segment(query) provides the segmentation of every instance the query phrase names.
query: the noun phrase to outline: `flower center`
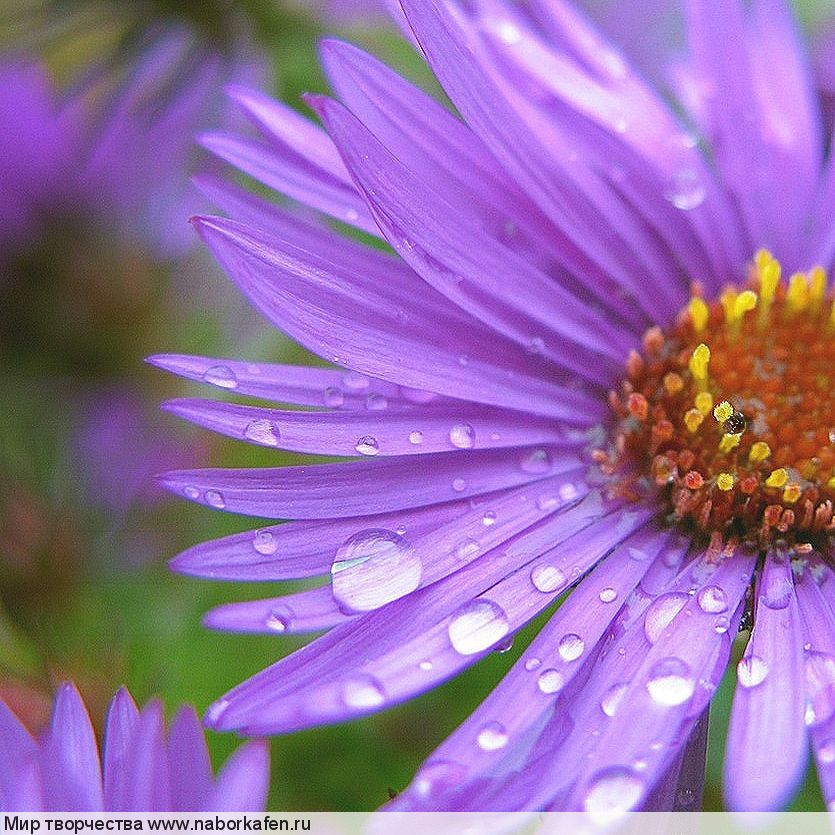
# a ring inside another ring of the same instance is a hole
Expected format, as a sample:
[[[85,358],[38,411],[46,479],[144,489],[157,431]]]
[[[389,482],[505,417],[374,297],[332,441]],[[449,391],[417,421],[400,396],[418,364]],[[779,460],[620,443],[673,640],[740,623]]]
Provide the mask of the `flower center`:
[[[644,336],[642,354],[631,352],[620,391],[610,392],[610,403],[618,419],[610,450],[596,450],[594,456],[604,471],[618,476],[614,484],[628,491],[646,474],[665,493],[671,518],[721,540],[732,536],[764,546],[778,539],[830,550],[835,529],[832,506],[835,499],[835,308],[821,267],[780,280],[780,265],[767,251],[759,251],[749,271],[749,287],[742,291],[728,287],[713,303],[703,300],[698,286],[688,306],[670,329],[651,328]]]

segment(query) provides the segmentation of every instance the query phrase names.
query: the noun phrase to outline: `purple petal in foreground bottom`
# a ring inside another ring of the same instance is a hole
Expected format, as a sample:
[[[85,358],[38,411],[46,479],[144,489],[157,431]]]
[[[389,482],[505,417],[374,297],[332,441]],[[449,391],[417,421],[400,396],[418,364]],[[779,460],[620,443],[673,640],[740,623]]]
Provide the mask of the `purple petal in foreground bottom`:
[[[737,668],[737,685],[731,713],[724,770],[724,794],[728,807],[739,811],[776,811],[783,807],[797,788],[806,766],[808,741],[804,720],[806,700],[801,622],[789,558],[772,549],[768,552],[758,590],[752,635],[743,658]]]
[[[215,786],[204,807],[204,811],[229,812],[259,811],[265,808],[266,798],[269,785],[269,748],[264,740],[253,740],[240,747],[226,762],[218,776]]]

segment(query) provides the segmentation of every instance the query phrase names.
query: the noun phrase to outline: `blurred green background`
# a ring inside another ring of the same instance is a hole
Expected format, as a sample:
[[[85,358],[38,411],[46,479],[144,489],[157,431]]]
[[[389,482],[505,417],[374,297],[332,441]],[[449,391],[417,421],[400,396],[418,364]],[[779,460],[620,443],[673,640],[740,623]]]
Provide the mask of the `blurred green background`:
[[[0,346],[0,690],[36,726],[45,720],[51,690],[62,678],[76,679],[98,723],[113,689],[125,682],[139,702],[161,694],[170,714],[180,702],[192,702],[201,711],[224,691],[303,643],[302,639],[213,633],[201,628],[202,613],[221,602],[275,595],[294,586],[215,584],[169,574],[165,559],[202,540],[257,527],[260,521],[220,514],[156,495],[143,481],[118,509],[91,484],[91,466],[78,439],[79,428],[114,391],[128,392],[136,415],[115,443],[124,452],[140,456],[157,434],[193,453],[193,464],[268,466],[302,459],[189,431],[155,408],[162,399],[199,393],[198,387],[167,377],[142,363],[145,356],[165,351],[305,363],[311,358],[251,314],[204,252],[173,264],[113,269],[103,279],[85,267],[84,280],[69,280],[67,271],[84,262],[49,248],[70,245],[47,232],[38,244],[34,268],[41,287],[21,286],[4,296],[2,316],[19,338]],[[316,41],[326,32],[348,37],[431,87],[430,75],[412,51],[381,18],[322,17],[322,6],[255,0],[231,4],[190,2],[53,4],[4,2],[0,6],[5,43],[41,53],[58,79],[68,81],[100,51],[117,49],[131,27],[144,25],[150,15],[184,15],[213,37],[231,11],[248,21],[255,42],[268,58],[273,93],[294,104],[303,90],[326,90],[316,59]],[[368,719],[273,739],[270,808],[285,810],[364,810],[379,806],[407,783],[421,761],[469,712],[514,661],[537,627],[534,623],[503,653],[497,653],[441,689]],[[734,682],[729,672],[713,705],[706,809],[721,809],[720,780],[724,733]],[[798,8],[807,26],[814,26],[833,13],[831,1],[799,0]],[[793,809],[823,809],[814,775],[810,775]],[[209,733],[215,765],[229,754],[238,740]],[[71,306],[69,319],[56,319],[55,301]],[[121,457],[115,454],[101,465],[118,468]]]

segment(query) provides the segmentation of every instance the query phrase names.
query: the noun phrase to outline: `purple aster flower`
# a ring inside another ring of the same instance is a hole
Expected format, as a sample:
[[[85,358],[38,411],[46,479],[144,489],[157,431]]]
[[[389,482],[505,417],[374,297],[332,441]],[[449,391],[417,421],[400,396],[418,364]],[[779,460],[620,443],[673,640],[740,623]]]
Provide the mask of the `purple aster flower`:
[[[93,727],[83,700],[73,684],[63,684],[55,699],[50,726],[37,741],[0,699],[0,811],[131,811],[142,812],[183,811],[263,811],[269,782],[268,746],[261,740],[250,741],[237,750],[214,778],[203,731],[192,707],[180,707],[166,732],[161,702],[152,700],[139,712],[129,692],[122,687],[111,701],[106,720],[101,758]]]
[[[265,446],[356,460],[271,469],[178,471],[162,477],[169,489],[212,508],[286,521],[199,545],[173,560],[175,571],[212,579],[268,581],[331,576],[320,585],[280,597],[222,606],[206,616],[211,628],[242,632],[328,632],[237,687],[213,705],[205,720],[213,728],[271,735],[347,719],[410,699],[478,661],[572,589],[497,688],[433,754],[391,806],[401,809],[580,809],[606,819],[630,809],[694,808],[701,801],[707,713],[741,625],[754,624],[740,663],[728,738],[725,797],[734,809],[776,809],[789,801],[803,772],[811,739],[827,803],[835,800],[835,581],[832,577],[835,433],[833,304],[824,269],[832,266],[835,165],[825,151],[817,91],[793,21],[780,0],[687,0],[686,51],[674,58],[675,106],[652,89],[629,61],[566,2],[402,0],[403,10],[422,53],[460,115],[453,114],[363,51],[332,40],[322,46],[323,63],[339,100],[310,96],[324,131],[254,91],[230,90],[261,134],[257,138],[218,132],[202,136],[203,145],[268,186],[391,246],[394,254],[357,242],[222,181],[205,177],[201,185],[229,217],[196,217],[196,229],[231,278],[270,321],[336,367],[302,368],[187,356],[154,356],[155,365],[230,392],[304,410],[191,399],[165,404],[171,412],[219,432]]]

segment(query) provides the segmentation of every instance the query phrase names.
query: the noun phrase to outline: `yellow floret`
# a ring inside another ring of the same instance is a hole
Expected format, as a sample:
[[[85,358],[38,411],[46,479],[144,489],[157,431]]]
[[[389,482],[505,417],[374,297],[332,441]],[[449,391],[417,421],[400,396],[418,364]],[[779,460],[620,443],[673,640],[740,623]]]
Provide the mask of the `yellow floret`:
[[[723,400],[713,410],[714,419],[719,423],[723,423],[729,419],[734,412],[732,405],[727,400]]]
[[[698,393],[695,398],[695,407],[705,416],[710,413],[710,412],[713,407],[713,398],[710,392],[706,391]]]
[[[765,482],[767,487],[781,488],[785,485],[788,479],[788,472],[783,468],[779,468],[774,470],[773,470]]]
[[[761,462],[767,459],[771,454],[771,450],[768,444],[762,441],[758,441],[753,444],[749,452],[749,462],[753,464]]]
[[[735,481],[733,474],[724,472],[717,475],[716,483],[718,488],[723,491],[729,491],[733,488]]]
[[[741,433],[725,433],[722,438],[719,445],[719,452],[726,453],[739,445],[741,437]]]
[[[688,310],[690,315],[694,330],[698,333],[702,332],[706,327],[709,316],[709,309],[704,300],[698,297],[694,297],[689,301]]]
[[[806,275],[799,272],[791,276],[786,296],[786,300],[789,307],[793,312],[800,312],[807,308],[809,301],[809,287]]]
[[[684,421],[687,428],[690,433],[693,434],[699,429],[704,419],[703,413],[697,409],[689,409],[684,416]]]

